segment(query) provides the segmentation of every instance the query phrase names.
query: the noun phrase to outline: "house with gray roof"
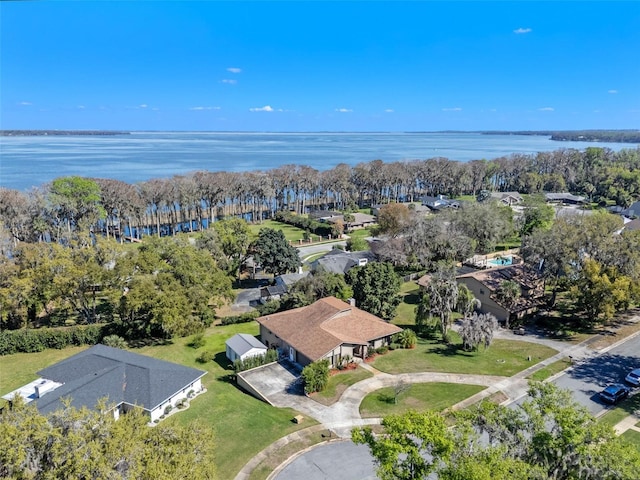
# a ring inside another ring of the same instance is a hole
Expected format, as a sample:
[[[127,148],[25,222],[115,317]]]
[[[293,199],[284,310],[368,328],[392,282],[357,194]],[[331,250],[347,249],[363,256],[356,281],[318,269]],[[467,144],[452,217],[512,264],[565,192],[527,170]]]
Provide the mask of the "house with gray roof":
[[[311,268],[313,272],[321,269],[333,273],[344,274],[352,268],[358,266],[363,266],[371,261],[375,261],[376,257],[372,252],[368,251],[347,252],[339,249],[334,249],[311,263]]]
[[[232,363],[236,360],[244,360],[248,358],[260,355],[265,355],[267,351],[267,347],[261,342],[253,336],[248,334],[238,333],[225,342],[226,350],[226,356]]]
[[[625,216],[631,218],[640,218],[640,201],[638,201],[633,203],[630,207],[621,211],[620,213]]]
[[[544,193],[545,199],[549,203],[572,204],[581,204],[586,203],[586,197],[574,195],[565,191],[564,193]]]
[[[137,407],[143,409],[150,417],[151,422],[157,420],[168,410],[175,408],[178,403],[202,391],[201,379],[207,372],[123,350],[102,345],[96,345],[38,372],[41,378],[3,397],[11,401],[17,393],[28,402],[32,401],[41,413],[49,413],[64,407],[62,399],[70,399],[70,406],[77,408],[96,408],[100,400],[106,398],[114,417],[118,418],[120,414]]]

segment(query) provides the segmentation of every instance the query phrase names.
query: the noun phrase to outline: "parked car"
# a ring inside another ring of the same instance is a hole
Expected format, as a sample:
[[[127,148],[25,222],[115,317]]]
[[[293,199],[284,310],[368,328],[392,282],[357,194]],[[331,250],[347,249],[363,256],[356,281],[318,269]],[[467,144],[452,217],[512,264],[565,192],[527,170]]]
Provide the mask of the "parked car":
[[[638,368],[633,370],[625,377],[625,381],[633,386],[637,387],[640,386],[640,368]]]
[[[620,401],[626,398],[629,394],[629,388],[623,385],[619,384],[614,384],[608,386],[599,394],[601,399],[605,402],[615,405]]]

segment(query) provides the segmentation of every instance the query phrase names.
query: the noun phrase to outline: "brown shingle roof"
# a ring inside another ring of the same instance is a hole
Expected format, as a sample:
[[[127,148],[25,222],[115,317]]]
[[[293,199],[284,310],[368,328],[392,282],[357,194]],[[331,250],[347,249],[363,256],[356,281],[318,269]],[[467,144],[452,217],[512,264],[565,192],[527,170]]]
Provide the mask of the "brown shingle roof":
[[[373,315],[350,305],[334,297],[326,297],[308,306],[257,318],[257,321],[305,356],[313,361],[321,358],[328,352],[344,343],[366,345],[370,341],[391,335],[401,331],[399,327],[388,323]]]

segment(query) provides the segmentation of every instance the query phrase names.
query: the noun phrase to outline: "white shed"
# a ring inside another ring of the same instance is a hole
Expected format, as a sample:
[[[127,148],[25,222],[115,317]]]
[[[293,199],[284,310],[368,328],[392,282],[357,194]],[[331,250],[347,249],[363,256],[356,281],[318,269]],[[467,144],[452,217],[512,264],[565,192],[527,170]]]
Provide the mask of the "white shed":
[[[226,357],[233,362],[239,359],[244,360],[247,358],[259,355],[265,355],[267,351],[267,347],[253,336],[251,335],[241,333],[235,335],[226,341]]]

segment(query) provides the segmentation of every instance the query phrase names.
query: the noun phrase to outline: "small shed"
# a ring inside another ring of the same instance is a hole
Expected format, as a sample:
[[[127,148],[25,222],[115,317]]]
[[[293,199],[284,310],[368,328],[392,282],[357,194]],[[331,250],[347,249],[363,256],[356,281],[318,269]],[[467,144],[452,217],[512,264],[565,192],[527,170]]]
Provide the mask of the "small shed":
[[[265,355],[267,351],[267,347],[252,335],[240,333],[235,335],[226,341],[226,357],[232,362],[239,359],[244,360],[250,357],[261,355]]]

